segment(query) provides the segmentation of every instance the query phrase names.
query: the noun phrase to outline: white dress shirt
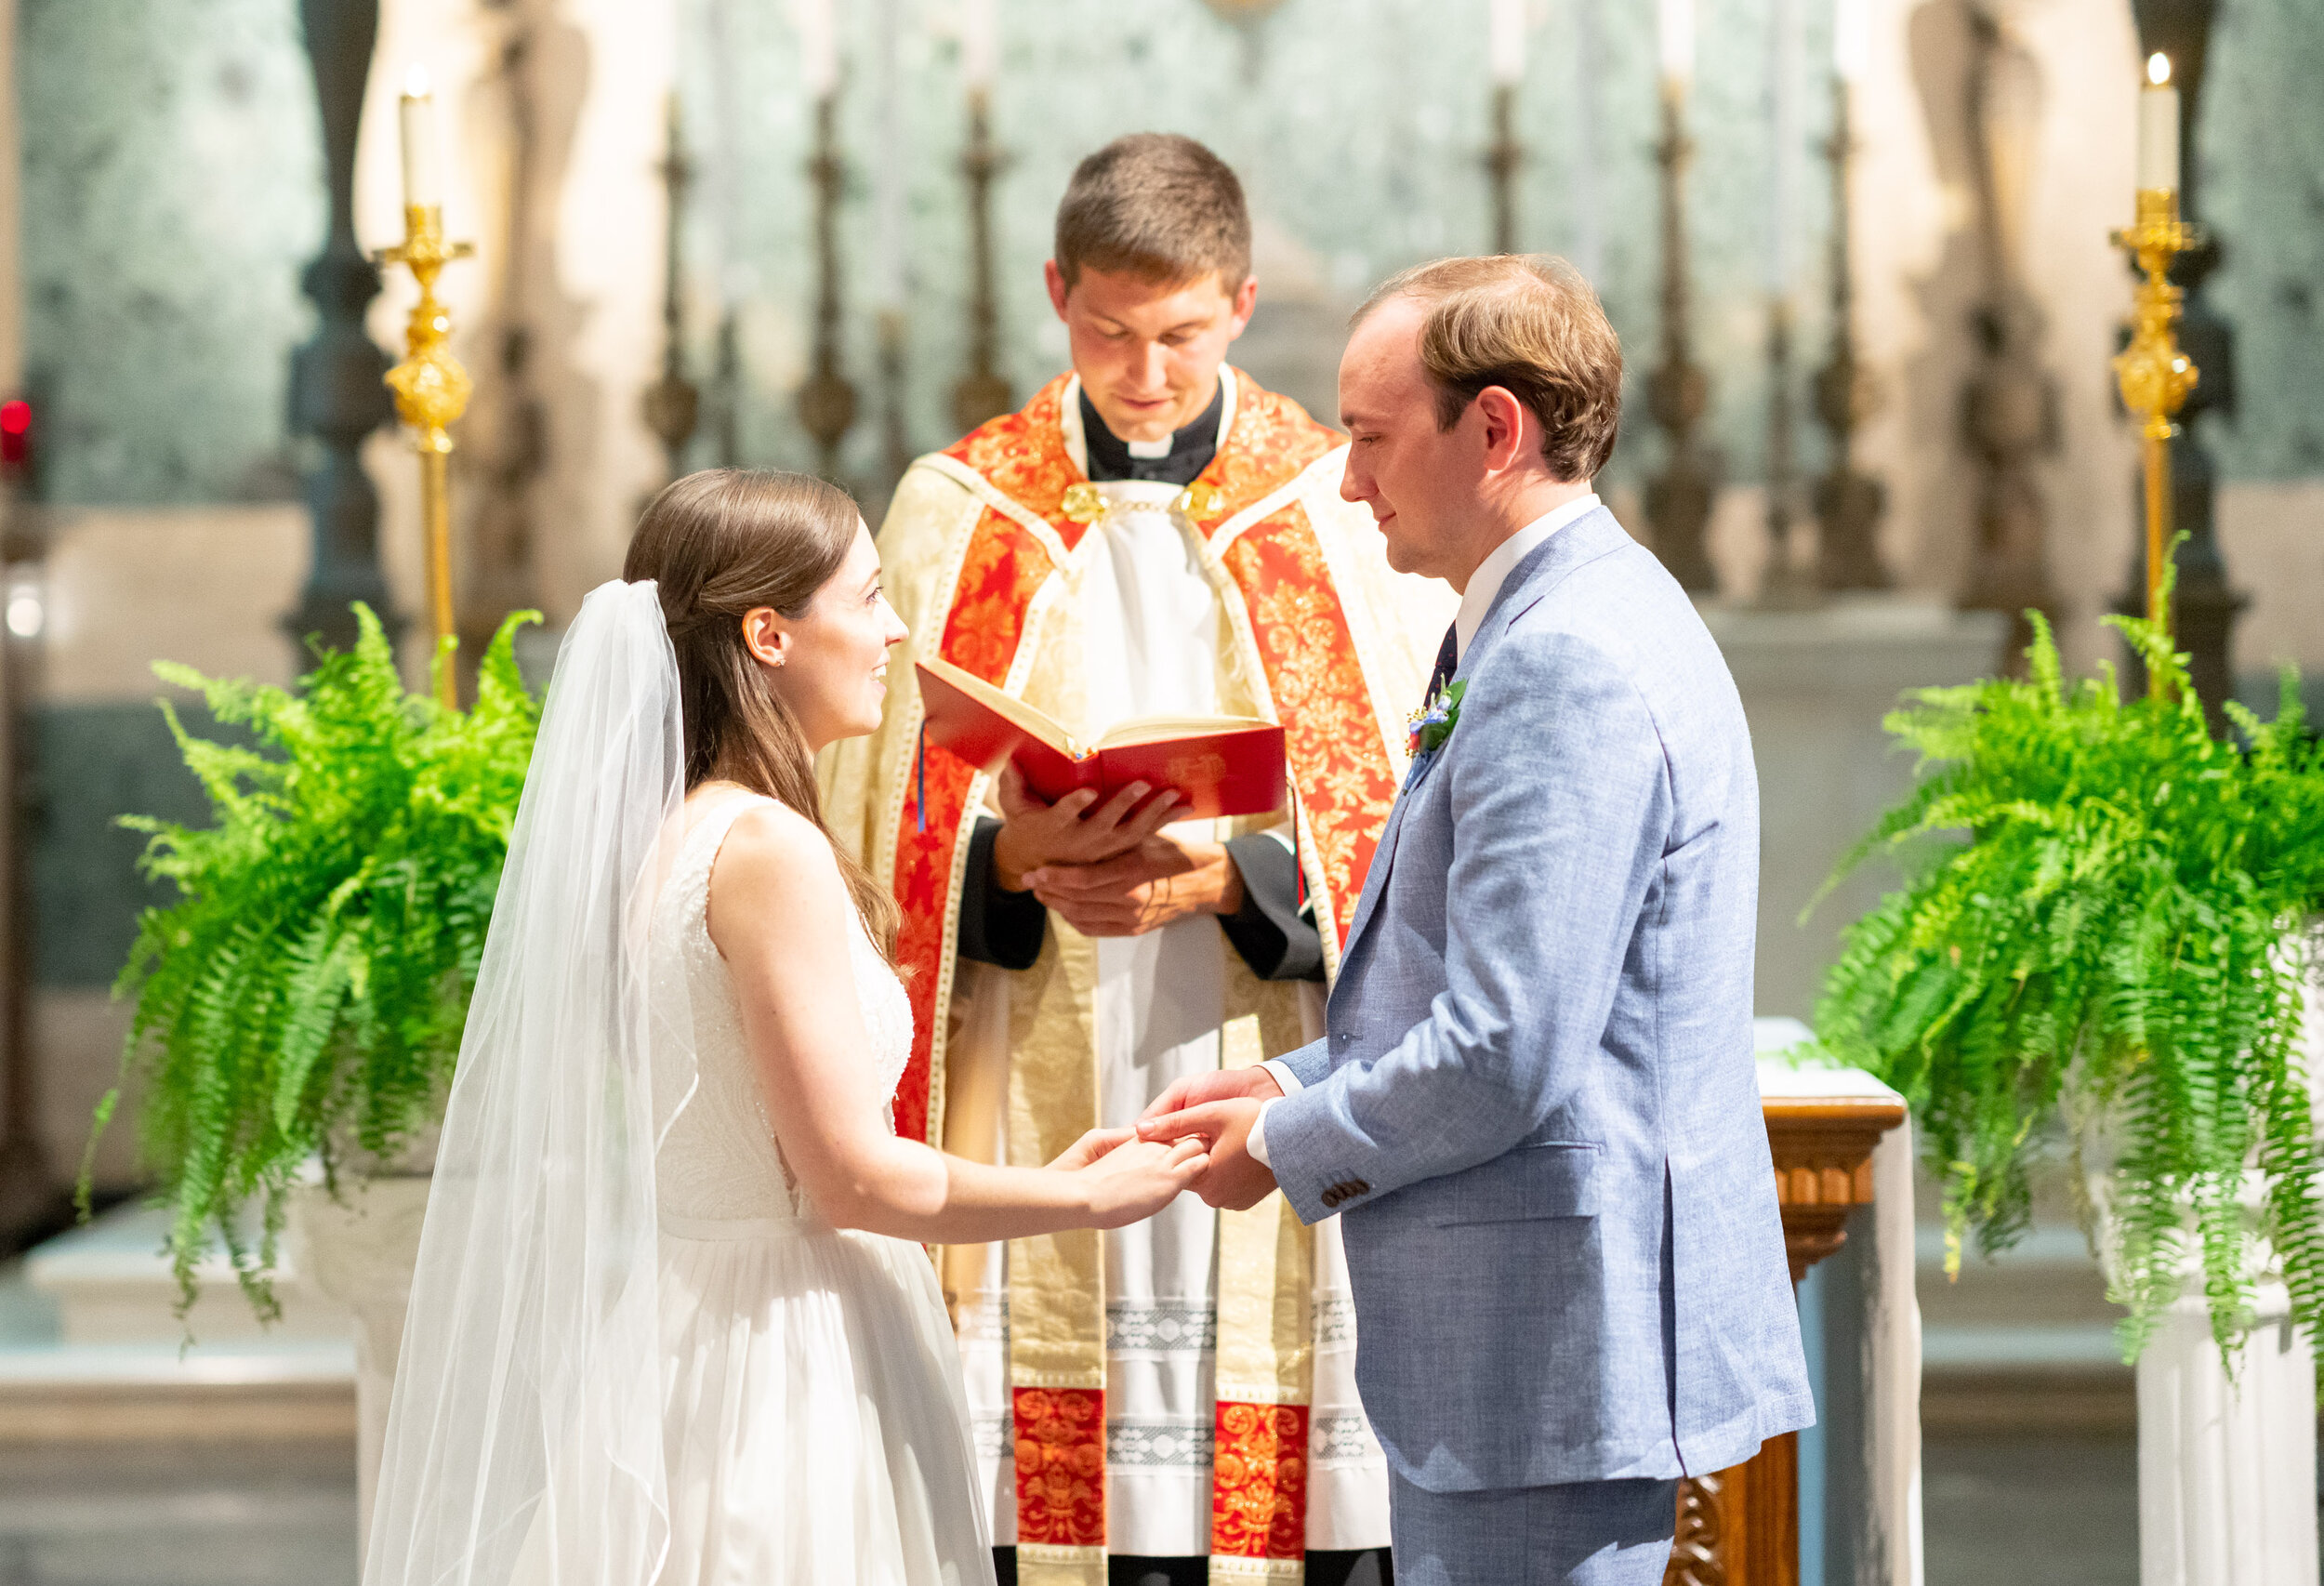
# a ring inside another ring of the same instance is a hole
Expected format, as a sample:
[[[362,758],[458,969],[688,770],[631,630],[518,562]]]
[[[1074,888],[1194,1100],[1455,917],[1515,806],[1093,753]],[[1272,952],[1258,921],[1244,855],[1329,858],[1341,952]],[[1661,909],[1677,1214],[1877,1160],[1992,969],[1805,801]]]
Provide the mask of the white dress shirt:
[[[1455,618],[1456,660],[1465,656],[1479,628],[1510,573],[1556,532],[1599,507],[1601,499],[1593,493],[1586,493],[1525,525],[1496,547],[1470,576]],[[1271,1169],[1264,1135],[1265,1114],[1278,1098],[1264,1100],[1246,1143],[1249,1156]],[[1302,1088],[1300,1079],[1281,1062],[1271,1060],[1261,1064],[1274,1077],[1287,1098]]]

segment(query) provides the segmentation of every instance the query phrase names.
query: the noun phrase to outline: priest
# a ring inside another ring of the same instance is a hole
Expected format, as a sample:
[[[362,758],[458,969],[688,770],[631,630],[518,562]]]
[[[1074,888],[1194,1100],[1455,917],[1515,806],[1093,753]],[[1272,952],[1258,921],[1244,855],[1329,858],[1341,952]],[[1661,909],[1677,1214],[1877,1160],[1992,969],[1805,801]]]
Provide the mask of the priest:
[[[1171,821],[1162,788],[1093,807],[1085,793],[1044,805],[1010,771],[994,779],[924,741],[911,667],[893,665],[883,730],[836,747],[822,769],[827,820],[897,895],[917,1044],[894,1106],[898,1130],[981,1160],[1047,1161],[1090,1126],[1126,1127],[1179,1076],[1267,1060],[1321,1033],[1322,997],[1407,758],[1403,707],[1420,694],[1451,606],[1442,586],[1391,572],[1367,509],[1341,500],[1344,439],[1224,362],[1255,307],[1247,208],[1235,173],[1191,139],[1136,134],[1082,161],[1060,205],[1047,288],[1070,338],[1074,364],[1027,403],[907,470],[878,537],[888,595],[913,631],[899,659],[938,654],[1037,707],[1086,739],[1128,718],[1165,714],[1262,716],[1286,727],[1289,799],[1283,811],[1234,821]],[[1248,1212],[1214,1213],[1190,1196],[1145,1224],[940,1252],[960,1339],[1004,1581],[1077,1586],[1304,1579],[1320,1586],[1380,1579],[1388,1529],[1385,1469],[1353,1386],[1353,1324],[1336,1223],[1305,1229],[1276,1195]]]

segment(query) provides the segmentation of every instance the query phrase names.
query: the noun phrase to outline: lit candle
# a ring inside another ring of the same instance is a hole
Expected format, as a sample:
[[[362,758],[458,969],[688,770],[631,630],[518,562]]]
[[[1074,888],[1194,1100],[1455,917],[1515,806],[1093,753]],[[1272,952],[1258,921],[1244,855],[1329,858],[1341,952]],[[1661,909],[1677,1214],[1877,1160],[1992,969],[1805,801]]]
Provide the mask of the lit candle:
[[[1854,87],[1862,80],[1868,66],[1869,51],[1869,22],[1867,0],[1836,0],[1833,31],[1834,72],[1841,81]]]
[[[1490,80],[1497,86],[1512,86],[1522,81],[1525,71],[1525,0],[1491,0],[1489,18]]]
[[[442,200],[438,139],[431,86],[425,68],[416,64],[409,71],[400,104],[400,124],[405,205],[409,207],[438,207]]]
[[[1657,13],[1660,70],[1664,83],[1683,88],[1690,85],[1695,68],[1696,46],[1696,20],[1695,0],[1659,0]]]
[[[2180,97],[2177,88],[2170,84],[2171,62],[2166,55],[2157,52],[2147,61],[2147,85],[2142,90],[2140,106],[2137,185],[2141,191],[2176,191],[2180,185]]]
[[[794,0],[794,20],[799,37],[803,84],[810,98],[818,100],[829,98],[836,92],[838,81],[838,38],[832,0]]]
[[[997,0],[962,0],[961,21],[961,54],[965,85],[971,92],[983,93],[990,89],[997,74],[998,49]]]

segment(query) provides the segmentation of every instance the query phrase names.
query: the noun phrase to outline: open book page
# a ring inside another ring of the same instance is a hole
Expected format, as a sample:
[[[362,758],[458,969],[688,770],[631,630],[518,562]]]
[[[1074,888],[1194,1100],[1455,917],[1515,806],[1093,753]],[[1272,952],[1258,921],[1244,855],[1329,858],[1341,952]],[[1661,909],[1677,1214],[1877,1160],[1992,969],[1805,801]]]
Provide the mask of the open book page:
[[[1228,734],[1251,729],[1265,729],[1273,725],[1261,719],[1232,716],[1152,716],[1125,720],[1107,730],[1095,741],[1094,751],[1134,744]]]
[[[916,662],[922,674],[923,695],[929,695],[927,684],[931,678],[956,690],[1028,736],[1076,760],[1084,758],[1090,750],[1079,745],[1064,728],[1051,717],[958,667],[937,657]],[[931,720],[939,714],[940,695],[928,699]]]

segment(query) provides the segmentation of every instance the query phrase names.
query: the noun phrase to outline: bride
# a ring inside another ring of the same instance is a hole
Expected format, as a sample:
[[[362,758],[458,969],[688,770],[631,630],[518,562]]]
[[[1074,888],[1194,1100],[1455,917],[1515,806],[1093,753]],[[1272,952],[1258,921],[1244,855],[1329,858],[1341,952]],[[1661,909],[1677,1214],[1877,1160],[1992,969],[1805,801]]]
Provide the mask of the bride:
[[[364,1571],[367,1586],[520,1582],[543,1586],[761,1586],[991,1581],[992,1568],[952,1337],[925,1244],[982,1242],[1149,1217],[1201,1173],[1198,1142],[1163,1147],[1097,1130],[1046,1168],[983,1167],[894,1135],[887,1104],[912,1045],[911,1008],[892,966],[895,905],[822,826],[811,760],[822,747],[878,725],[888,652],[906,632],[881,595],[876,547],[846,495],[803,475],[714,470],[678,480],[646,508],[619,581],[591,592],[561,648],[492,920],[444,1124],[388,1424]]]

